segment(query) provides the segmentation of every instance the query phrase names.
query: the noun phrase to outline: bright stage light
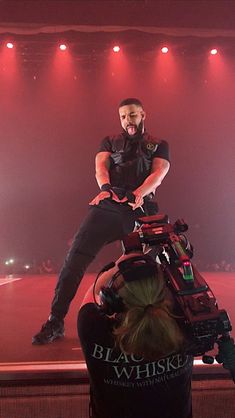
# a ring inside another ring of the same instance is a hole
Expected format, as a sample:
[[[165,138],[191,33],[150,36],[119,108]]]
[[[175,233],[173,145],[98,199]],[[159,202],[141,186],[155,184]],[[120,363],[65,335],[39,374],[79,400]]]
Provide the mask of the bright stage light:
[[[14,47],[13,43],[8,42],[7,45],[6,43],[7,48],[12,49]]]
[[[219,51],[215,48],[213,49],[211,49],[210,54],[212,55],[216,55],[218,52]]]
[[[15,264],[14,263],[14,259],[10,259],[5,261],[5,265]]]
[[[117,45],[113,47],[113,51],[116,53],[120,51],[120,47]]]
[[[30,265],[26,265],[23,267],[27,270],[30,269]]]
[[[68,47],[64,44],[61,44],[59,47],[61,51],[65,51],[67,48]]]
[[[168,47],[164,46],[166,47],[162,47],[161,50],[161,52],[164,54],[168,53],[169,51]]]

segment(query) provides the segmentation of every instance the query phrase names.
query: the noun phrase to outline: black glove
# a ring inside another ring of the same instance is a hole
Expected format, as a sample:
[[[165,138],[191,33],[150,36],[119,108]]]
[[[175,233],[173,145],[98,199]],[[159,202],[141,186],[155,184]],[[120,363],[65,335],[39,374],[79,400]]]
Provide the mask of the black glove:
[[[129,202],[131,203],[135,203],[135,198],[136,198],[133,192],[129,190],[126,192],[126,196]]]

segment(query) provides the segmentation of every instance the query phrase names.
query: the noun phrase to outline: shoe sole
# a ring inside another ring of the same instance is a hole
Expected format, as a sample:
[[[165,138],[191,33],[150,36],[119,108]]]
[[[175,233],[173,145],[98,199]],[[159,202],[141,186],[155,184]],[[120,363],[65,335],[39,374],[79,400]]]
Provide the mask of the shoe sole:
[[[49,339],[45,341],[41,341],[33,340],[32,338],[32,345],[45,345],[51,343],[56,340],[64,337],[65,335],[65,333],[57,335],[53,337],[52,337]]]

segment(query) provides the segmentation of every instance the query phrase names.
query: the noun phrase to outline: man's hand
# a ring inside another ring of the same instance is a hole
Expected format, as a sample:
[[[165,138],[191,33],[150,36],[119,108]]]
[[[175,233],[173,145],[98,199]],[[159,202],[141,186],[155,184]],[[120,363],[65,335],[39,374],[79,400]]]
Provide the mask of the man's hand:
[[[135,198],[135,201],[133,202],[128,202],[128,206],[129,204],[132,208],[134,210],[138,208],[142,208],[143,204],[144,204],[144,200],[142,196],[134,192],[132,193]]]
[[[110,198],[114,201],[118,203],[123,203],[128,202],[128,206],[129,204],[132,208],[134,210],[138,208],[142,208],[143,203],[144,205],[144,200],[142,196],[133,192],[133,196],[135,197],[135,201],[133,203],[128,201],[127,197],[122,198],[124,199],[119,199],[117,195],[116,195],[112,190],[110,194],[110,191],[101,191],[90,203],[89,201],[89,205],[97,205],[101,202],[100,201]]]
[[[89,205],[97,205],[101,202],[100,201],[104,200],[108,198],[110,198],[115,201],[119,203],[123,203],[123,198],[121,201],[118,197],[112,190],[111,194],[110,191],[101,191],[90,203],[89,201]],[[125,200],[127,200],[126,197]]]

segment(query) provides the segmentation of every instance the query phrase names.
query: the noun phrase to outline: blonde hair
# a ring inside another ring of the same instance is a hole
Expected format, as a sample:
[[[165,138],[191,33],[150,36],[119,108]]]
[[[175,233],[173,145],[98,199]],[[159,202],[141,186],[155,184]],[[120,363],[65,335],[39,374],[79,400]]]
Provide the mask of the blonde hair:
[[[120,321],[115,328],[113,332],[117,344],[123,352],[143,357],[149,360],[157,360],[168,355],[178,352],[182,349],[184,341],[184,336],[177,323],[175,317],[172,312],[172,303],[167,294],[162,272],[159,267],[157,276],[126,282],[118,292],[122,298],[127,310],[122,313]]]

